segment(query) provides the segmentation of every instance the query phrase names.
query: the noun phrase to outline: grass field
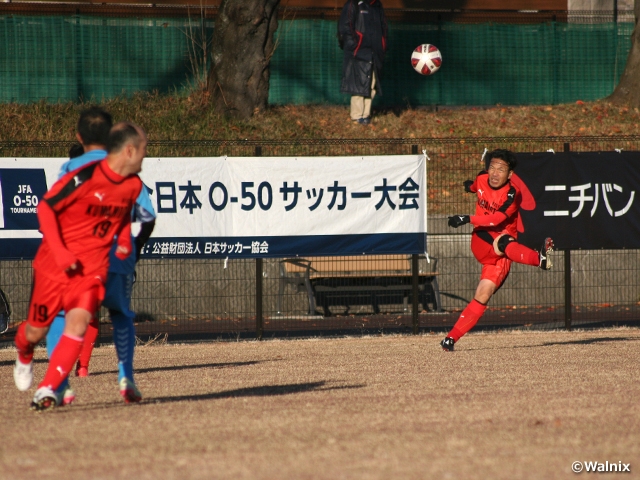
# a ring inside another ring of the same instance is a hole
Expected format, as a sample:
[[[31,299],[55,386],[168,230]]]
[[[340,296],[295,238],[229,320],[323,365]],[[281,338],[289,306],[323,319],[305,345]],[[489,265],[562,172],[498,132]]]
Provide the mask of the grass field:
[[[196,93],[189,96],[138,93],[130,98],[121,98],[108,101],[101,104],[112,113],[116,121],[129,120],[136,122],[146,129],[151,140],[267,140],[367,138],[457,138],[526,136],[530,137],[565,136],[635,135],[640,132],[640,109],[614,105],[602,101],[551,106],[517,106],[467,107],[435,110],[408,106],[374,110],[374,120],[368,127],[350,122],[347,106],[312,105],[308,106],[275,106],[247,121],[231,121],[220,116],[209,104],[206,96]],[[80,110],[91,104],[52,104],[42,102],[30,104],[0,104],[0,141],[55,140],[73,141],[75,137],[75,126]]]
[[[637,407],[640,396],[640,330],[623,328],[588,331],[472,333],[460,341],[454,354],[439,350],[440,335],[362,337],[207,343],[140,347],[136,354],[137,381],[146,399],[140,405],[123,405],[116,389],[115,351],[109,345],[96,349],[89,378],[71,380],[79,398],[74,405],[39,414],[27,410],[33,391],[17,392],[12,380],[13,349],[0,350],[0,388],[4,396],[0,424],[0,476],[3,480],[28,478],[253,479],[551,479],[576,478],[571,468],[574,461],[630,464],[631,473],[621,478],[638,478],[640,470],[640,412]],[[45,368],[44,349],[37,349],[36,380],[41,378]],[[588,478],[619,478],[610,474],[582,473]]]

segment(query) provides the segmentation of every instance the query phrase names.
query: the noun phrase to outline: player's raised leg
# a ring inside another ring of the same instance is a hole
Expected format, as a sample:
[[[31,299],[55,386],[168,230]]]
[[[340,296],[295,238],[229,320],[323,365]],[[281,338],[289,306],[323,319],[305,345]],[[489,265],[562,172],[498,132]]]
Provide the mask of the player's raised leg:
[[[506,257],[515,262],[527,265],[536,266],[544,270],[550,270],[553,264],[551,256],[554,246],[553,240],[549,237],[545,239],[539,252],[517,242],[512,236],[506,234],[496,238],[495,245],[499,252],[503,253]]]

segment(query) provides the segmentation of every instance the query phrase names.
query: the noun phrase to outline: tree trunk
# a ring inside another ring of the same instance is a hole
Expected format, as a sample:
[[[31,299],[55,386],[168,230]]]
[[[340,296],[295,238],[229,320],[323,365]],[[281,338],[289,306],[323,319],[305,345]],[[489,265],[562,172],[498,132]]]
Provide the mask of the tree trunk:
[[[273,36],[278,27],[277,18],[277,8],[280,0],[223,0],[216,18],[212,46],[212,63],[207,88],[210,93],[216,109],[233,118],[247,119],[257,112],[265,110],[267,106],[270,74],[269,65],[274,49]]]
[[[631,38],[632,44],[627,60],[625,70],[621,77],[620,81],[613,93],[606,99],[614,103],[624,104],[631,106],[640,106],[640,30],[638,21],[640,17],[640,1],[636,0],[634,7],[635,25]]]

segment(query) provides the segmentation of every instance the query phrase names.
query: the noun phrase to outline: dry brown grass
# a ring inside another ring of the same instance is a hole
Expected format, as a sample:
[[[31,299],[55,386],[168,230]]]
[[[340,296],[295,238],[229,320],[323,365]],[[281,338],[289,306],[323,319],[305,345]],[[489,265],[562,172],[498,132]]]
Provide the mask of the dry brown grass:
[[[37,415],[26,408],[33,392],[23,393],[16,391],[11,376],[13,349],[0,350],[0,388],[3,393],[3,410],[0,422],[0,476],[4,479],[40,478],[241,479],[397,479],[449,478],[472,479],[551,479],[576,478],[570,471],[573,461],[630,462],[633,477],[640,468],[640,415],[636,406],[640,393],[640,330],[627,328],[590,331],[477,333],[464,338],[453,354],[440,351],[437,336],[390,336],[355,338],[257,341],[140,347],[136,353],[137,380],[146,398],[142,404],[126,406],[119,399],[116,384],[115,354],[112,346],[96,349],[89,378],[71,380],[79,396],[75,405]],[[44,350],[37,351],[36,378],[42,378]],[[610,475],[588,474],[588,478],[614,478]]]
[[[548,106],[466,108],[431,111],[427,109],[391,109],[375,112],[374,122],[368,126],[353,124],[349,119],[347,106],[290,106],[274,107],[248,121],[232,121],[224,119],[209,107],[206,97],[196,93],[187,97],[141,93],[129,98],[116,99],[104,102],[103,106],[113,113],[115,120],[129,120],[139,123],[148,131],[152,140],[199,140],[208,139],[231,140],[243,139],[258,140],[280,140],[302,138],[420,138],[543,136],[633,135],[639,132],[640,112],[638,108],[619,107],[603,102],[582,103]],[[73,140],[78,112],[88,105],[64,104],[49,104],[41,102],[27,105],[9,104],[0,105],[0,140]]]

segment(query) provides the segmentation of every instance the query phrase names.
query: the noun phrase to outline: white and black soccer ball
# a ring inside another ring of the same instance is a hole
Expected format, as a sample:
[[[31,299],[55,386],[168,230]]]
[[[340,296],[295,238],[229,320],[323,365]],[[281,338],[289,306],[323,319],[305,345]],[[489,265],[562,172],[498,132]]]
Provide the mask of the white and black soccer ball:
[[[438,71],[442,63],[442,56],[439,50],[435,45],[427,44],[422,44],[415,48],[411,56],[411,64],[415,71],[422,75],[431,75]]]

